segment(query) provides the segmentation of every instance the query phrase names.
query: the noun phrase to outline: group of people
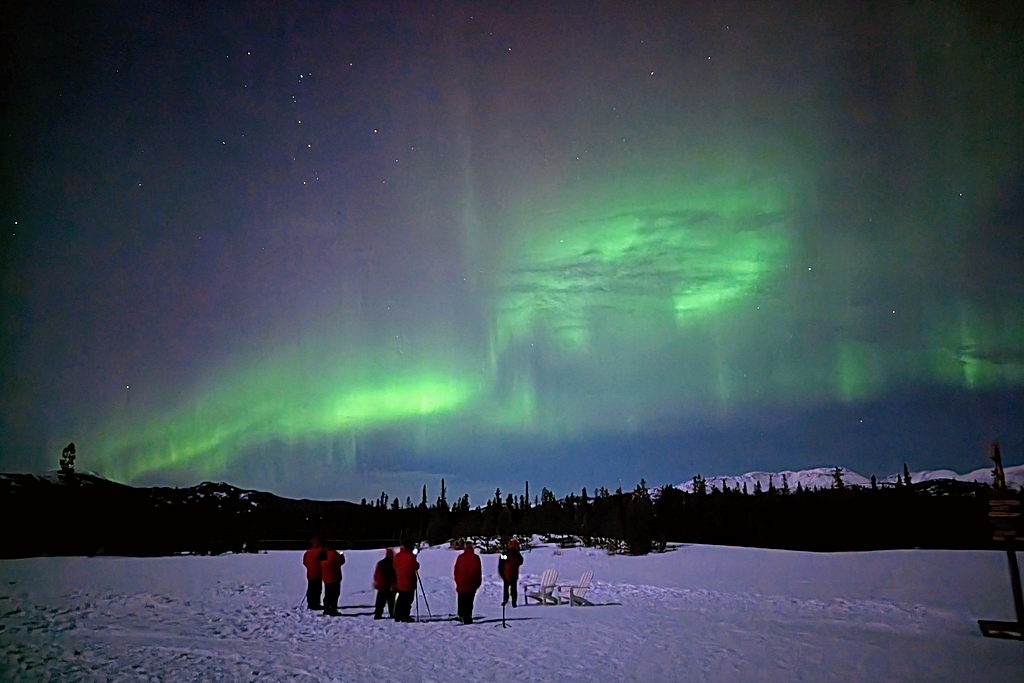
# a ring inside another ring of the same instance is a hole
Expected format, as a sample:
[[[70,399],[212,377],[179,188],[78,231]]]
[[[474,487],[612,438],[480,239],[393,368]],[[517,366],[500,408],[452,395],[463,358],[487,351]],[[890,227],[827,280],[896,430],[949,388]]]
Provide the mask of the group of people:
[[[412,622],[411,610],[417,586],[419,565],[412,541],[405,541],[396,555],[391,548],[386,549],[385,557],[378,562],[375,568],[373,584],[377,593],[374,612],[374,619],[382,619],[385,605],[390,616],[399,622]]]
[[[417,588],[419,564],[413,543],[405,540],[397,554],[389,547],[374,569],[373,586],[377,593],[374,610],[374,619],[383,619],[385,606],[390,617],[399,622],[412,622],[411,610]],[[341,567],[345,562],[345,557],[318,538],[314,538],[303,558],[307,579],[307,607],[312,610],[323,610],[325,615],[339,616],[338,601],[342,576]],[[482,584],[482,569],[480,559],[471,543],[463,542],[463,551],[456,560],[454,567],[454,579],[456,587],[458,620],[465,624],[472,624],[475,594]],[[517,539],[512,539],[499,557],[498,572],[503,581],[503,607],[511,600],[512,606],[517,607],[518,594],[516,588],[523,559]],[[319,600],[323,588],[323,603]]]
[[[461,556],[457,558],[454,568],[454,575],[457,597],[457,614],[460,621],[465,624],[472,624],[475,595],[482,583],[482,571],[480,559],[471,543],[465,542]],[[517,539],[512,539],[508,544],[507,549],[499,556],[498,573],[503,581],[503,607],[511,600],[513,608],[517,606],[517,584],[519,576],[519,570],[523,562]]]
[[[323,610],[325,615],[339,616],[338,603],[340,596],[342,576],[341,566],[345,564],[345,553],[340,553],[317,537],[311,541],[311,548],[303,554],[303,564],[306,568],[307,584],[306,600],[308,608],[312,610]],[[321,589],[323,593],[323,602],[321,606]]]

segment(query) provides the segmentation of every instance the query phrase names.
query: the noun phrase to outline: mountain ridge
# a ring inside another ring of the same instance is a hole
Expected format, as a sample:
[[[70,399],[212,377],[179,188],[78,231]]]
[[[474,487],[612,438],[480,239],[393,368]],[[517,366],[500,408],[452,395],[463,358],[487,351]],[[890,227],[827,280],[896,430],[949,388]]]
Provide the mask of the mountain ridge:
[[[798,484],[807,489],[831,488],[833,484],[835,467],[820,467],[796,471],[787,470],[775,472],[753,471],[738,475],[724,475],[704,478],[709,488],[713,486],[721,491],[725,483],[730,489],[741,488],[746,484],[749,492],[753,492],[755,485],[759,482],[762,489],[767,490],[771,484],[779,489],[783,488],[783,475],[790,490],[795,490]],[[980,468],[962,475],[950,469],[924,470],[910,473],[912,482],[916,483],[946,480],[992,484],[992,468]],[[1014,490],[1024,487],[1024,464],[1004,468],[1007,485]],[[840,467],[844,484],[848,486],[870,486],[870,478],[844,467]],[[893,474],[877,480],[879,485],[894,485],[903,474]],[[683,491],[692,492],[693,480],[675,486]]]

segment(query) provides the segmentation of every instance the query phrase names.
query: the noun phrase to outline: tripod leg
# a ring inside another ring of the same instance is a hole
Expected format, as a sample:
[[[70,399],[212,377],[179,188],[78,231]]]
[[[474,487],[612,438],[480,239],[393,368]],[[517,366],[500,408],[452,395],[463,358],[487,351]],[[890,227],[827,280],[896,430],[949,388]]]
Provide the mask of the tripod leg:
[[[429,603],[427,600],[424,588],[422,582],[417,570],[416,576],[419,584],[420,590],[423,595],[424,602],[430,618],[432,618],[432,614],[429,607]]]
[[[506,610],[504,603],[502,606],[502,619],[500,624],[495,624],[495,627],[510,628],[510,626],[506,622],[505,616]]]

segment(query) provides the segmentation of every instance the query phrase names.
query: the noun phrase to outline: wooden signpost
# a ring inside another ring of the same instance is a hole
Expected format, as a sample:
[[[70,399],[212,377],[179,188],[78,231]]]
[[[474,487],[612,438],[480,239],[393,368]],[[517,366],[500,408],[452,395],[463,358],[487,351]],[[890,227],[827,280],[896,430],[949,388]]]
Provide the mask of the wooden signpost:
[[[990,456],[995,465],[992,497],[990,498],[988,518],[993,531],[993,540],[1006,544],[1016,621],[1012,622],[1005,621],[979,620],[979,625],[984,636],[1007,639],[1024,640],[1024,597],[1021,585],[1020,571],[1016,556],[1017,539],[1024,539],[1024,517],[1022,517],[1021,501],[1007,488],[998,443],[993,443],[990,449]]]

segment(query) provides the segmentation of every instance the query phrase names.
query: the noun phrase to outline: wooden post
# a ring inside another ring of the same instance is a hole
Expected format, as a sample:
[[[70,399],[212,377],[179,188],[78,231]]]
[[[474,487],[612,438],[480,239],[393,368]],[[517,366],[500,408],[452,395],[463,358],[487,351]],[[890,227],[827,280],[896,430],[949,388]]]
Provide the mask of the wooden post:
[[[995,466],[993,483],[994,495],[989,501],[989,520],[993,530],[993,539],[998,542],[1003,541],[1006,545],[1015,612],[1017,622],[1008,622],[980,620],[979,624],[984,636],[1024,640],[1024,594],[1022,594],[1020,571],[1016,556],[1016,539],[1020,532],[1022,518],[1020,500],[1012,498],[1006,486],[1005,477],[998,443],[994,442],[990,447],[989,454]]]
[[[1024,595],[1022,591],[1020,571],[1016,556],[1015,543],[1011,540],[1008,544],[1008,554],[1015,610],[1018,623],[1024,626]]]

